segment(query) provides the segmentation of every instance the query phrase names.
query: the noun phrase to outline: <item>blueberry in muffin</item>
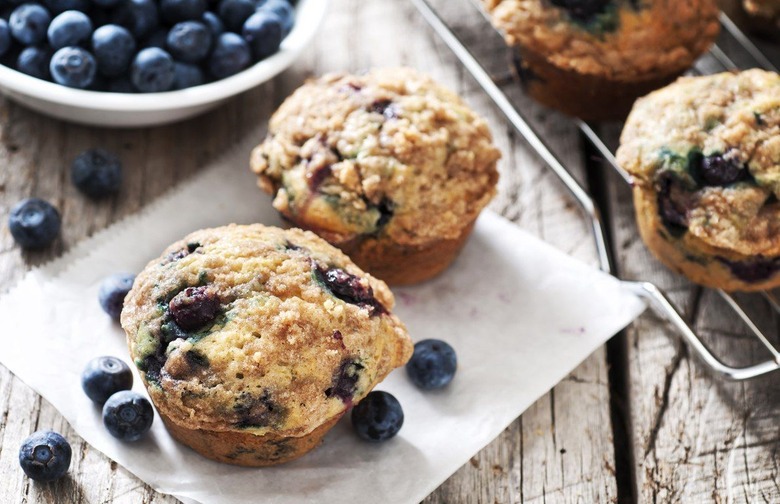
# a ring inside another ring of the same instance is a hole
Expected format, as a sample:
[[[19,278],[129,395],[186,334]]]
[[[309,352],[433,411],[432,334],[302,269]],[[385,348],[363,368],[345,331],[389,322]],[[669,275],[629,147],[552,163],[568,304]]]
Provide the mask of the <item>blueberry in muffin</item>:
[[[124,305],[122,320],[132,357],[164,423],[172,436],[205,456],[223,462],[251,466],[273,465],[293,459],[311,450],[348,409],[368,394],[391,370],[404,364],[412,354],[412,344],[402,323],[391,312],[395,300],[386,285],[357,268],[347,256],[312,233],[296,229],[285,230],[259,225],[233,226],[198,231],[169,247],[139,274]]]
[[[518,72],[528,93],[541,103],[586,120],[618,119],[625,117],[635,99],[668,83],[690,66],[696,58],[706,51],[718,33],[718,9],[714,0],[501,0],[482,0],[495,25],[504,33],[508,44],[516,48]]]
[[[308,82],[287,99],[272,117],[267,138],[252,152],[251,165],[263,190],[276,196],[272,205],[293,225],[312,230],[347,253],[361,268],[391,284],[409,284],[428,279],[443,271],[452,262],[464,244],[479,213],[496,193],[498,151],[494,146],[486,123],[464,104],[458,96],[412,69],[375,69],[363,75],[333,74]]]
[[[665,264],[699,284],[731,291],[756,291],[780,286],[780,139],[780,75],[760,70],[749,70],[739,73],[724,73],[710,76],[685,78],[638,101],[626,122],[617,156],[618,161],[634,178],[634,199],[640,231],[648,247]]]

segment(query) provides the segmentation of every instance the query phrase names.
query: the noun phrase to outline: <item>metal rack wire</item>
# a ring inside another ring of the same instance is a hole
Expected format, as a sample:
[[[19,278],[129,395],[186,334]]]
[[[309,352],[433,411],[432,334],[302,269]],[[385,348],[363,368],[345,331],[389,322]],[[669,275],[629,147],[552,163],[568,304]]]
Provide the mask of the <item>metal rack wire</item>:
[[[530,124],[526,118],[502,90],[502,86],[515,86],[514,80],[501,73],[494,77],[485,65],[495,58],[476,58],[476,41],[458,35],[452,25],[448,24],[435,5],[435,0],[411,0],[423,17],[455,55],[515,129],[529,144],[558,178],[580,207],[588,221],[593,234],[600,267],[603,271],[614,274],[614,268],[607,243],[605,225],[596,203]],[[651,282],[624,282],[638,295],[647,300],[651,307],[674,326],[683,339],[701,360],[717,375],[727,379],[738,381],[754,378],[780,369],[780,354],[735,297],[723,291],[717,292],[745,324],[752,335],[771,355],[770,359],[745,367],[734,367],[726,364],[711,351],[701,338],[688,324],[669,300],[665,293]],[[725,14],[721,14],[720,21],[724,29],[741,49],[761,68],[777,71],[775,66]],[[582,121],[574,119],[575,124],[605,160],[626,183],[631,183],[631,176],[617,164],[614,154],[592,126]],[[448,6],[459,3],[470,6],[475,17],[465,16],[485,25],[480,27],[479,33],[487,33],[495,31],[477,0],[441,0]],[[708,56],[723,69],[734,70],[740,68],[721,47],[714,45]],[[780,299],[772,292],[761,293],[776,311],[780,314]],[[701,69],[697,66],[692,73],[708,73],[707,69]]]

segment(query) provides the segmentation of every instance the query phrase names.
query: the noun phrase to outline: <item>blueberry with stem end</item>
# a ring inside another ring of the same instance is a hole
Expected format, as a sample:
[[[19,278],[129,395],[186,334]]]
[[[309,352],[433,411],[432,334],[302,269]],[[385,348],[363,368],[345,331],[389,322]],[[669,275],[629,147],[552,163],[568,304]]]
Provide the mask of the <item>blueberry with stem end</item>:
[[[139,440],[144,434],[150,430],[154,417],[153,408],[148,400],[136,392],[125,390],[113,394],[105,403],[103,407],[103,423],[111,435],[121,440],[131,442]]]
[[[89,361],[82,372],[81,381],[82,388],[86,395],[94,402],[100,405],[104,404],[114,393],[124,390],[131,390],[133,383],[133,376],[130,367],[123,361],[113,356],[100,356]]]
[[[395,436],[401,429],[404,419],[403,409],[398,401],[392,394],[382,391],[372,391],[352,409],[351,418],[353,427],[357,435],[366,441],[375,442],[385,441]]]
[[[71,167],[71,179],[74,185],[83,193],[92,198],[101,198],[116,193],[120,188],[122,180],[122,167],[119,158],[115,155],[103,149],[89,149],[76,157]]]
[[[11,33],[14,39],[26,46],[36,45],[45,41],[47,29],[51,21],[51,17],[48,10],[40,5],[33,3],[25,3],[16,8],[11,14],[8,21]]]
[[[52,78],[59,84],[69,87],[81,89],[85,89],[94,83],[97,70],[97,64],[92,54],[79,47],[71,46],[60,48],[52,57],[49,67]]]
[[[62,478],[67,472],[70,465],[72,454],[71,446],[61,434],[51,431],[37,431],[24,440],[19,451],[19,462],[26,475],[35,481],[48,482]]]
[[[216,42],[209,60],[208,67],[212,76],[217,79],[222,79],[233,75],[246,68],[251,63],[251,51],[246,41],[240,36],[234,33],[226,32],[219,36]]]
[[[457,369],[457,358],[454,349],[446,342],[435,339],[426,339],[415,344],[413,354],[406,366],[407,375],[416,386],[425,390],[439,389],[447,385],[452,381]]]
[[[9,217],[9,228],[14,240],[24,249],[40,249],[50,244],[60,234],[61,220],[59,212],[52,205],[45,201],[37,198],[30,198],[22,201],[12,208]]]

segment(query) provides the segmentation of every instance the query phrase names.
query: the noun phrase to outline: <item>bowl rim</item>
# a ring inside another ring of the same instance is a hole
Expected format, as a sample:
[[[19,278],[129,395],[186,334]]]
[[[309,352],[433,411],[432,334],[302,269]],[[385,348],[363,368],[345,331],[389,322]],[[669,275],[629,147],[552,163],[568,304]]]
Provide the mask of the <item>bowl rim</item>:
[[[296,19],[292,30],[283,41],[279,51],[234,75],[217,81],[185,89],[153,93],[122,93],[76,89],[33,77],[4,65],[0,65],[0,87],[9,92],[32,97],[49,102],[87,109],[121,112],[137,112],[143,110],[163,111],[195,107],[226,99],[252,88],[270,79],[291,65],[313,38],[327,11],[328,0],[298,0],[295,13]]]

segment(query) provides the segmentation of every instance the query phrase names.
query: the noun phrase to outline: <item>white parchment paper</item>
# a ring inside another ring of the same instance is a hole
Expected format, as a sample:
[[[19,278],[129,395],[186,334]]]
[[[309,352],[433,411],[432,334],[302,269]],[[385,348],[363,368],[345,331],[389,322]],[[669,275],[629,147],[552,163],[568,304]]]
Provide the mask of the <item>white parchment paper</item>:
[[[415,340],[438,337],[451,343],[458,353],[459,367],[455,380],[443,391],[421,392],[408,382],[403,369],[397,370],[377,388],[394,393],[404,407],[405,423],[397,438],[382,444],[362,443],[351,431],[348,415],[327,435],[322,446],[297,461],[274,468],[249,469],[211,462],[172,440],[157,416],[150,434],[141,442],[127,445],[111,437],[103,427],[100,412],[81,391],[80,374],[87,360],[100,355],[115,355],[130,361],[122,330],[103,313],[97,302],[97,286],[106,275],[120,271],[138,271],[172,242],[197,229],[231,223],[280,223],[268,197],[261,194],[246,167],[249,149],[241,147],[142,212],[84,242],[60,260],[33,271],[0,300],[0,316],[4,329],[0,335],[0,362],[51,402],[85,440],[158,490],[193,503],[308,503],[365,502],[394,504],[419,502],[603,343],[642,312],[646,306],[615,279],[573,259],[529,235],[495,214],[484,212],[464,252],[442,277],[416,287],[395,289],[398,313]],[[144,391],[137,376],[135,390]]]

